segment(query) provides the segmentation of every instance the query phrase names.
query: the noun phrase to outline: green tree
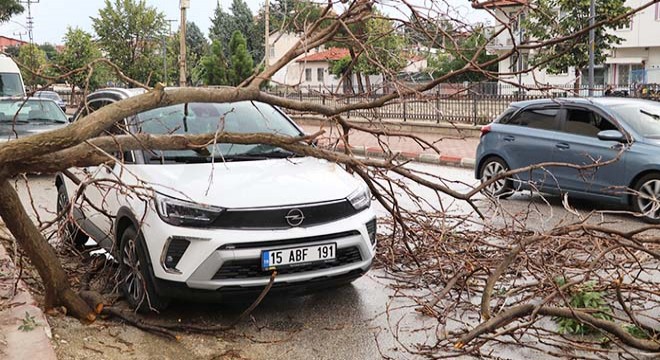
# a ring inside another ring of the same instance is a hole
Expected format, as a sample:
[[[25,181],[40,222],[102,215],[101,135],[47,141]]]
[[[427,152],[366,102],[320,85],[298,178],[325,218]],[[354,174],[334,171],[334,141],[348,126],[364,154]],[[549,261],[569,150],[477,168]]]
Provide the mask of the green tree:
[[[39,74],[47,74],[49,70],[48,67],[48,61],[45,52],[36,45],[32,44],[27,44],[20,47],[18,58],[18,61],[25,67],[20,69],[25,85],[29,87],[33,87],[37,85],[42,85],[48,81],[44,79]]]
[[[56,58],[58,53],[57,50],[54,45],[53,45],[49,43],[43,43],[45,44],[38,45],[38,46],[41,50],[45,52],[47,59],[51,62],[55,61],[55,57]]]
[[[20,3],[20,1],[16,0],[0,0],[0,23],[6,22],[6,21],[10,20],[12,16],[22,13],[24,11],[24,7]]]
[[[17,58],[19,54],[20,48],[20,46],[14,45],[10,46],[9,46],[3,51],[7,54],[13,58]]]
[[[226,43],[233,35],[235,31],[239,31],[243,36],[246,41],[246,46],[247,50],[253,59],[261,59],[264,55],[264,24],[256,22],[254,16],[244,0],[233,0],[230,9],[231,13],[227,13],[218,2],[214,15],[211,19],[212,24],[209,30],[211,40],[218,40]],[[228,48],[224,48],[225,56],[230,58],[231,54]]]
[[[537,6],[522,23],[522,28],[533,38],[543,41],[576,34],[589,25],[589,16],[590,0],[537,0]],[[550,73],[565,73],[569,67],[574,67],[576,79],[574,87],[579,89],[581,72],[588,64],[589,58],[588,54],[589,48],[588,31],[567,41],[563,41],[546,47],[531,59],[530,63],[544,68]],[[625,20],[609,23],[595,29],[595,63],[600,64],[604,62],[609,51],[614,44],[619,44],[622,39],[613,34],[610,30],[624,24],[630,20]],[[617,17],[631,10],[624,5],[625,0],[595,0],[596,10],[596,22]]]
[[[469,36],[457,39],[455,42],[448,42],[446,52],[429,57],[428,68],[435,78],[442,76],[454,71],[464,68],[468,62],[476,55],[476,63],[484,63],[497,57],[493,55],[488,54],[484,46],[488,40],[483,28],[475,28]],[[467,81],[472,82],[483,81],[488,78],[480,71],[469,71],[449,78],[447,82],[463,82]],[[497,72],[497,64],[495,63],[481,70]]]
[[[347,67],[340,72],[347,74],[346,80],[351,81],[352,75],[356,75],[359,92],[365,92],[361,74],[369,75],[382,74],[386,76],[397,73],[407,64],[403,52],[405,43],[402,36],[396,33],[393,22],[385,17],[377,10],[373,10],[373,16],[366,21],[349,25],[347,29],[341,29],[328,46],[348,48],[351,61],[343,62]],[[369,78],[366,76],[367,89],[370,90]],[[366,52],[359,52],[364,48]],[[353,88],[351,83],[348,88]],[[350,64],[354,64],[352,69]]]
[[[211,19],[211,26],[209,30],[209,36],[212,41],[217,40],[221,42],[227,42],[231,37],[236,28],[235,24],[233,20],[233,16],[225,11],[224,10],[218,1],[217,5],[214,11],[214,15]],[[226,56],[229,53],[225,53]]]
[[[195,69],[196,73],[196,77],[200,79],[205,85],[228,85],[228,76],[227,72],[228,66],[226,59],[224,56],[224,52],[222,44],[219,40],[214,40],[211,45],[208,54],[202,57],[198,65]]]
[[[278,0],[271,3],[270,10],[270,20],[269,24],[270,31],[277,31],[282,29],[286,31],[295,32],[303,32],[305,29],[305,25],[309,25],[319,19],[323,10],[323,6],[308,0]],[[264,27],[262,22],[262,28]]]
[[[81,29],[68,27],[64,39],[64,50],[57,56],[56,61],[61,73],[66,73],[72,70],[82,68],[94,60],[101,57],[101,53],[99,49],[92,39],[92,35]],[[88,72],[86,71],[74,74],[67,78],[72,87],[73,92],[76,87],[83,88],[89,85],[92,91],[104,83],[108,75],[108,69],[101,67],[95,67],[88,83]]]
[[[147,5],[144,0],[105,0],[105,6],[100,10],[98,18],[92,18],[94,29],[99,38],[99,44],[109,59],[119,66],[126,75],[138,81],[145,82],[149,79],[153,83],[162,79],[162,59],[160,55],[162,50],[161,37],[165,27],[165,16],[155,8]]]
[[[231,62],[230,66],[229,77],[228,75],[229,84],[235,86],[239,84],[254,72],[254,62],[252,57],[247,50],[247,41],[239,31],[235,31],[232,36],[230,43]]]

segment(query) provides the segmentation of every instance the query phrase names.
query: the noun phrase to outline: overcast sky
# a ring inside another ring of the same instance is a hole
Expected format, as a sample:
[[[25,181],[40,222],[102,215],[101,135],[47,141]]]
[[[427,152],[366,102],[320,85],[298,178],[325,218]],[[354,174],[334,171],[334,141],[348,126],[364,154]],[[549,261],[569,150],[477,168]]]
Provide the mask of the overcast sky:
[[[93,34],[91,17],[97,17],[99,10],[104,4],[104,0],[41,0],[32,5],[32,15],[34,19],[34,41],[39,44],[47,42],[54,44],[62,44],[64,35],[68,26],[81,28]],[[207,36],[210,25],[210,20],[218,0],[191,0],[191,7],[187,13],[188,21],[194,22]],[[485,12],[471,10],[467,0],[451,0],[447,1],[429,0],[412,0],[411,2],[421,6],[427,6],[431,3],[439,7],[451,2],[474,22],[475,15],[484,19]],[[0,35],[11,37],[20,38],[19,33],[27,33],[26,26],[27,8],[24,13],[13,17],[10,21],[0,26]],[[156,7],[165,14],[167,19],[175,19],[178,21],[172,25],[173,31],[178,28],[179,10],[179,0],[146,0],[147,4]],[[394,0],[382,0],[386,6],[384,10],[392,16],[399,17],[401,13],[401,3]],[[255,14],[258,9],[266,0],[244,0]],[[229,11],[231,0],[220,0],[221,6]],[[22,35],[23,40],[28,40],[28,35]]]

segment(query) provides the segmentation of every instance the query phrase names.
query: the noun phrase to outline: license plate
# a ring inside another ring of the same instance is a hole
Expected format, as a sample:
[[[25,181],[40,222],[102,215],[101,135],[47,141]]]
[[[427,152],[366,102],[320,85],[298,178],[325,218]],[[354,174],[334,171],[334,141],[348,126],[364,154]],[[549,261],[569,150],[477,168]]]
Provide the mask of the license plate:
[[[279,268],[296,266],[316,262],[324,262],[336,259],[336,243],[326,244],[303,247],[263,251],[261,255],[262,270],[273,270]]]

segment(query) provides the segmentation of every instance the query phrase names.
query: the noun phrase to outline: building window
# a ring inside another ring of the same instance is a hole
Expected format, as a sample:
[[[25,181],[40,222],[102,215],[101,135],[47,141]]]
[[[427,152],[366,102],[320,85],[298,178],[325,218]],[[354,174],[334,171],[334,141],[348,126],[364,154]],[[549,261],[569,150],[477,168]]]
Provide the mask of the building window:
[[[520,64],[519,63],[517,54],[513,54],[509,59],[510,59],[510,69],[514,72],[520,72],[528,70],[528,54],[522,54]]]
[[[270,57],[274,58],[275,56],[275,45],[273,44],[274,45],[270,45],[269,50],[270,48]]]
[[[312,69],[307,68],[309,69],[305,69],[305,81],[310,82],[312,81]]]
[[[656,3],[655,6],[655,19],[656,21],[660,21],[660,3]]]
[[[319,82],[323,82],[324,78],[324,69],[322,68],[317,68],[317,81]]]

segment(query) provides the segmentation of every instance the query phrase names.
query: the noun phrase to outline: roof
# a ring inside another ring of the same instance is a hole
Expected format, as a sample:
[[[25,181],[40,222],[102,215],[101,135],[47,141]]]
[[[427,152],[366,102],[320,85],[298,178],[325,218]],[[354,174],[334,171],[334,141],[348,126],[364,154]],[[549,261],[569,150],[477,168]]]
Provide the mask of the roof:
[[[472,0],[472,7],[476,9],[493,8],[507,7],[514,6],[525,6],[530,2],[527,0],[490,0],[482,1]]]
[[[297,62],[317,62],[334,61],[342,59],[350,54],[348,49],[342,48],[338,48],[334,47],[326,50],[303,57],[297,60]]]
[[[562,98],[564,97],[540,99],[519,101],[511,103],[511,106],[519,108],[536,105],[543,105],[556,104],[560,105],[565,104],[589,104],[607,107],[629,104],[639,104],[658,103],[653,101],[644,99],[621,97],[608,97],[605,96],[601,97],[586,98],[570,97]]]

